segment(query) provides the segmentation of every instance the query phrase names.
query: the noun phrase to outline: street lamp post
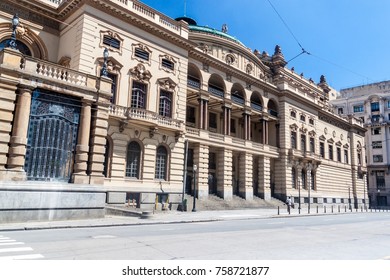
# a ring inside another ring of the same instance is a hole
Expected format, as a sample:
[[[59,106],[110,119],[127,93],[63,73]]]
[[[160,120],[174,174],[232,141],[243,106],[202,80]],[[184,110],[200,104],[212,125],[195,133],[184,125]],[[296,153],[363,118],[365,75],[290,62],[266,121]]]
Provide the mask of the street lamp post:
[[[196,189],[196,179],[197,165],[195,164],[193,165],[194,181],[194,185],[193,200],[193,207],[192,212],[196,212],[197,211],[196,208],[196,192],[197,194]]]
[[[310,162],[308,166],[308,171],[310,174],[310,181],[308,183],[308,214],[310,214],[310,193],[312,185],[312,175],[311,171],[312,169],[312,165]]]
[[[107,62],[109,54],[108,50],[106,47],[103,52],[103,56],[104,60],[102,69],[101,70],[101,76],[103,77],[107,77],[108,73],[107,66]]]
[[[353,209],[351,207],[351,199],[350,186],[348,187],[349,191],[349,201],[348,199],[349,206],[349,210]]]
[[[17,14],[15,14],[12,19],[12,28],[13,30],[11,35],[11,39],[9,43],[9,47],[16,50],[17,49],[16,38],[16,29],[19,24],[19,18]]]
[[[298,180],[298,193],[299,191],[298,196],[298,200],[299,198],[298,205],[298,212],[300,215],[301,207],[301,202],[300,187],[300,180]]]

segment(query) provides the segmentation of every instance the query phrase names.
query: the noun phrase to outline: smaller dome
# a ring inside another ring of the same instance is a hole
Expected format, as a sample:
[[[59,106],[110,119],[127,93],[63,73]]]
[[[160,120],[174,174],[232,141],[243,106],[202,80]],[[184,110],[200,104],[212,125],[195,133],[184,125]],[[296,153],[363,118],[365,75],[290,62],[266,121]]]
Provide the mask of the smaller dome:
[[[181,21],[182,20],[188,23],[188,25],[197,25],[196,21],[194,19],[187,17],[179,17],[174,20],[178,21]]]

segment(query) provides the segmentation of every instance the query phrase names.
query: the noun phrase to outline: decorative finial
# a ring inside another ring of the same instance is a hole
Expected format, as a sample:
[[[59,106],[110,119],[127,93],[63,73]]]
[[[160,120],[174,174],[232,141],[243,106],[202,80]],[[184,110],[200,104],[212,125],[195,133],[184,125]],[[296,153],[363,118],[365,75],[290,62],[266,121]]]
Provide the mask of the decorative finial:
[[[227,33],[228,32],[228,28],[227,24],[223,24],[222,26],[222,30],[220,30],[224,33]]]

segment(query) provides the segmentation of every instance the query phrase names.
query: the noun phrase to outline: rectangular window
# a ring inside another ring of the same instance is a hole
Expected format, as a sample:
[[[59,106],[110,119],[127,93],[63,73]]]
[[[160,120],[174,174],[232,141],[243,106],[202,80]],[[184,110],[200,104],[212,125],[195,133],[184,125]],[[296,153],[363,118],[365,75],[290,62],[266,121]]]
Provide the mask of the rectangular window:
[[[344,163],[347,163],[347,165],[349,161],[348,160],[348,150],[344,150]]]
[[[339,147],[337,147],[337,161],[340,162],[341,162],[341,148]]]
[[[353,109],[354,113],[363,112],[364,112],[364,108],[363,105],[356,105],[358,106],[353,106]]]
[[[132,89],[131,102],[131,107],[133,108],[137,108],[146,109],[146,101],[147,85],[139,82],[133,81]]]
[[[379,106],[379,102],[372,102],[371,105],[371,112],[376,112],[380,111]]]
[[[322,142],[320,142],[320,154],[322,158],[325,158],[325,152],[324,143]]]
[[[372,118],[372,122],[375,123],[379,122],[380,116],[381,115],[373,115]]]
[[[161,64],[162,62],[162,67],[172,70],[174,70],[174,63],[171,61],[167,59],[162,59]]]
[[[330,160],[333,160],[333,145],[329,144],[331,145],[328,145],[328,149],[329,157]]]
[[[187,106],[186,113],[186,122],[190,123],[195,124],[196,119],[195,118],[195,107],[189,106]]]
[[[293,149],[297,149],[297,143],[296,138],[297,136],[295,131],[292,131],[291,134],[291,148]]]
[[[213,113],[210,112],[209,115],[209,127],[215,129],[217,129],[217,114]]]
[[[338,108],[338,114],[343,114],[343,108]]]
[[[305,122],[305,118],[306,119],[304,115],[300,115],[300,120],[304,122]]]
[[[116,100],[117,84],[118,75],[117,74],[107,73],[108,79],[109,77],[112,81],[111,88],[112,97],[110,98],[110,102],[114,104],[115,104]]]
[[[309,123],[310,125],[314,125],[314,120],[313,119],[309,119]]]
[[[216,167],[216,153],[214,153],[210,152],[209,155],[209,169],[214,169],[215,171]]]
[[[376,171],[376,180],[377,188],[381,188],[385,187],[385,176],[384,171]]]
[[[120,49],[120,41],[110,36],[106,35],[104,35],[103,38],[103,44],[111,47],[116,49]]]
[[[378,128],[374,128],[370,129],[372,130],[372,135],[380,135],[381,133],[381,128],[380,127]]]
[[[140,48],[135,48],[135,57],[139,58],[143,60],[149,61],[149,58],[150,54],[146,51]]]
[[[383,155],[373,155],[373,162],[383,162]]]
[[[390,110],[390,100],[388,100],[387,103],[387,108],[389,108]]]
[[[312,137],[310,137],[310,152],[316,153],[315,152],[315,139]]]
[[[233,133],[236,133],[236,124],[235,126],[236,122],[234,119],[232,119],[230,120],[231,128],[230,126],[231,131],[229,132]]]
[[[159,115],[162,116],[171,118],[172,116],[172,93],[164,90],[161,90],[160,93],[160,100]]]
[[[192,149],[188,149],[187,158],[187,166],[189,167],[193,166],[193,160],[194,150]]]
[[[382,141],[372,141],[372,148],[374,149],[378,149],[382,148]]]
[[[301,150],[304,152],[306,152],[306,135],[302,134],[301,135]]]

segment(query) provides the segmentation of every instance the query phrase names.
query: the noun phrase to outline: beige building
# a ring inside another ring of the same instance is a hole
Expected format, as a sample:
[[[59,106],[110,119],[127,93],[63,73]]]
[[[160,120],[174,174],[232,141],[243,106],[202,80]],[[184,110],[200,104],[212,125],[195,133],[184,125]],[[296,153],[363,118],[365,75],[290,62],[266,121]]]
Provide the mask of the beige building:
[[[192,193],[195,185],[199,200],[215,194],[229,201],[237,196],[250,200],[257,196],[264,199],[293,197],[304,205],[335,205],[360,207],[367,202],[364,181],[360,174],[365,171],[364,129],[360,121],[353,118],[343,118],[331,112],[329,102],[337,93],[328,86],[323,76],[318,84],[287,68],[281,49],[277,45],[272,55],[251,50],[226,32],[198,25],[188,17],[174,20],[135,0],[90,1],[86,0],[55,1],[43,0],[14,2],[5,0],[0,6],[0,200],[1,221],[41,219],[55,219],[104,215],[104,205],[130,202],[141,208],[160,208],[170,205],[175,209],[182,199],[183,192]],[[17,13],[20,24],[12,23],[12,18]],[[16,50],[11,48],[15,40]]]
[[[342,116],[350,115],[361,120],[367,130],[365,138],[366,142],[366,156],[365,160],[367,167],[367,179],[368,193],[371,206],[376,207],[385,207],[389,206],[390,200],[390,189],[389,185],[390,179],[390,149],[389,145],[390,137],[390,81],[381,82],[354,87],[341,90],[338,98],[332,102],[335,112]]]

